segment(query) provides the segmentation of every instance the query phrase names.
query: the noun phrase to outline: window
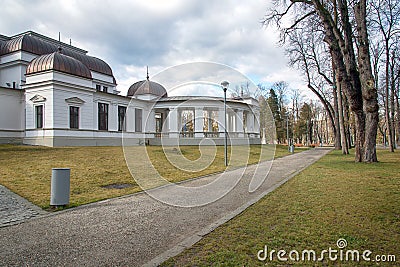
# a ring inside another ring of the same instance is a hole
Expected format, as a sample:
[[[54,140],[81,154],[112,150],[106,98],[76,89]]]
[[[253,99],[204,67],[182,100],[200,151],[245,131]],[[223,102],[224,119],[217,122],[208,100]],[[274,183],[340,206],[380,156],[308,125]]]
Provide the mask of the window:
[[[97,84],[96,85],[96,91],[101,91],[101,85]]]
[[[70,114],[70,128],[78,129],[79,127],[79,107],[70,106],[69,108]]]
[[[135,131],[138,132],[142,132],[142,109],[135,109]]]
[[[103,86],[103,92],[107,92],[106,93],[108,92],[108,87],[107,86]]]
[[[102,103],[98,103],[98,129],[101,130],[108,130],[108,104]]]
[[[35,106],[35,114],[36,124],[36,128],[43,128],[43,105],[37,105],[39,106]]]
[[[181,127],[180,132],[181,130],[181,136],[184,137],[193,137],[194,135],[194,127],[195,129],[194,120],[195,114],[193,109],[185,109],[187,110],[182,110],[180,115],[181,119],[180,123]]]
[[[162,113],[155,113],[156,127],[156,131],[157,133],[161,133],[162,131],[162,124],[163,118]]]
[[[118,106],[118,131],[126,131],[126,125],[125,121],[126,117],[126,107],[122,106]]]

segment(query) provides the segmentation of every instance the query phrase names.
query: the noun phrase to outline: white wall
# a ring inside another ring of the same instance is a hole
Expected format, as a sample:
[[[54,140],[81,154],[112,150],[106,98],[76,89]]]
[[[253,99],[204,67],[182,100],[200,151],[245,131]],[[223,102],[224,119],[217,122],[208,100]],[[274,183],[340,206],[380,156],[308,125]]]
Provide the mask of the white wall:
[[[25,73],[26,69],[26,67],[22,68],[24,67],[22,65],[16,66],[18,65],[12,65],[8,66],[2,66],[0,70],[0,86],[8,88],[13,88],[13,82],[15,82],[15,88],[20,88],[21,82],[21,80],[25,80],[25,77],[21,75],[21,73]],[[7,84],[8,82],[10,85],[9,87]]]
[[[53,93],[51,85],[47,85],[42,88],[36,89],[30,89],[25,91],[25,95],[26,103],[25,101],[26,113],[26,129],[36,129],[35,114],[35,106],[39,105],[43,105],[43,128],[54,128],[53,121]],[[30,100],[37,95],[43,97],[47,100],[44,101],[36,102]]]
[[[65,129],[70,127],[69,122],[69,107],[74,106],[79,107],[79,129],[85,129],[90,130],[94,129],[93,112],[92,105],[93,97],[93,93],[85,91],[59,86],[55,86],[55,89],[53,94],[54,98],[54,104],[53,108],[54,118],[54,128],[61,128]],[[73,97],[79,98],[85,102],[81,104],[79,103],[69,103],[65,100]]]
[[[97,72],[91,71],[92,77],[94,80],[98,80],[109,84],[113,84],[113,82],[114,82],[112,77],[107,75],[102,74]]]
[[[21,51],[9,54],[0,57],[0,86],[9,87],[6,83],[9,83],[12,89],[14,81],[16,84],[16,88],[21,88],[22,81],[25,81],[25,75],[27,66],[31,60],[38,56]]]
[[[145,131],[145,125],[147,131],[151,132],[155,132],[155,123],[150,123],[146,126],[146,120],[150,114],[150,109],[153,103],[149,104],[147,101],[143,101],[134,99],[129,98],[111,94],[98,93],[94,93],[93,105],[93,109],[94,114],[93,119],[95,125],[94,129],[97,130],[98,128],[97,122],[98,108],[98,103],[107,103],[109,106],[109,112],[108,131],[118,131],[118,106],[123,106],[127,107],[126,120],[126,132],[135,132],[135,109],[138,108],[143,110],[142,117],[142,130]],[[151,120],[151,117],[148,118]]]
[[[15,130],[19,131],[24,130],[25,113],[24,92],[18,89],[10,89],[0,88],[0,105],[1,109],[0,116],[0,130]]]
[[[26,85],[23,87],[26,89],[31,88],[37,86],[41,83],[55,82],[58,81],[62,83],[67,87],[79,88],[90,91],[94,91],[92,87],[92,83],[90,79],[81,78],[76,76],[50,70],[50,71],[27,75],[26,80]]]

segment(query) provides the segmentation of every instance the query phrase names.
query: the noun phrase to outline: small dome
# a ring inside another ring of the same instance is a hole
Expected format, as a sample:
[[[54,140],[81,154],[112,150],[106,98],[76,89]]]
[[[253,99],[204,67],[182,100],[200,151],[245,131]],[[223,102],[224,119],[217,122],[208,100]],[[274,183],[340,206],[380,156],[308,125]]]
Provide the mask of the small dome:
[[[167,92],[165,88],[160,84],[149,80],[150,79],[146,79],[146,80],[139,81],[130,86],[130,87],[128,91],[127,96],[143,95],[148,94],[154,95],[160,97],[167,97]]]
[[[54,53],[43,55],[36,58],[31,61],[26,70],[26,74],[32,74],[50,70],[54,70],[85,78],[92,79],[91,73],[89,69],[85,65],[79,61],[69,56],[62,54],[59,52],[54,52]]]

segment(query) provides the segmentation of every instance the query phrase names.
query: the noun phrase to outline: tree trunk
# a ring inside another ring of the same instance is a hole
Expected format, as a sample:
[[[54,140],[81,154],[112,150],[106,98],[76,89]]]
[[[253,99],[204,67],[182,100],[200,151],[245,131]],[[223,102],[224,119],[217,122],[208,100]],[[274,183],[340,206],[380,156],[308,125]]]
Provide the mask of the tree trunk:
[[[389,80],[389,41],[387,38],[385,41],[385,53],[386,57],[385,68],[385,99],[384,103],[385,113],[385,117],[387,125],[388,132],[389,150],[394,153],[394,144],[393,139],[394,141],[393,131],[393,127],[392,120],[390,114],[389,100],[391,99],[389,88],[390,87]]]
[[[346,140],[347,144],[349,149],[352,148],[353,143],[352,145],[350,126],[350,120],[349,109],[347,99],[345,95],[342,95],[343,101],[343,109],[345,126]]]
[[[338,111],[339,114],[338,115],[339,119],[340,131],[342,154],[346,155],[349,154],[348,146],[347,146],[345,129],[344,120],[344,111],[343,106],[342,93],[341,88],[339,83],[336,84],[338,84],[337,93]],[[335,76],[335,83],[336,81],[337,80]]]
[[[342,89],[348,99],[350,107],[355,117],[355,129],[356,133],[355,138],[355,161],[360,163],[363,159],[363,150],[365,131],[365,119],[363,109],[363,102],[360,78],[354,54],[352,36],[351,25],[348,18],[348,13],[346,16],[346,4],[342,0],[338,1],[341,14],[344,37],[342,35],[339,29],[335,25],[329,12],[319,0],[312,0],[317,13],[323,24],[325,31],[325,41],[328,43],[335,71]]]
[[[334,106],[333,104],[334,113],[335,133],[334,131],[335,141],[335,148],[336,150],[340,150],[342,148],[341,145],[341,125],[339,119],[339,115],[338,96],[337,92],[338,92],[336,84],[334,87],[333,85],[333,98]]]
[[[363,161],[363,157],[364,151],[363,146],[365,142],[365,131],[366,119],[363,112],[361,111],[357,111],[359,112],[355,112],[355,161],[357,162],[361,162]]]
[[[397,94],[395,94],[396,99],[397,115],[397,145],[400,146],[400,110],[399,95],[400,91],[399,90],[400,85],[400,81],[398,81],[397,86]]]
[[[396,149],[396,132],[395,113],[395,75],[394,71],[395,65],[395,57],[394,53],[392,53],[391,64],[390,69],[391,67],[391,71],[390,80],[391,80],[390,85],[390,109],[391,127],[392,125],[391,131],[392,139],[393,149]]]
[[[377,90],[375,86],[374,78],[372,74],[371,59],[369,49],[369,43],[366,18],[366,0],[360,0],[355,7],[355,15],[357,24],[358,40],[359,44],[358,51],[358,58],[363,100],[363,110],[365,114],[365,133],[363,157],[363,162],[377,162],[376,147],[376,140],[379,118],[378,109],[379,111]]]

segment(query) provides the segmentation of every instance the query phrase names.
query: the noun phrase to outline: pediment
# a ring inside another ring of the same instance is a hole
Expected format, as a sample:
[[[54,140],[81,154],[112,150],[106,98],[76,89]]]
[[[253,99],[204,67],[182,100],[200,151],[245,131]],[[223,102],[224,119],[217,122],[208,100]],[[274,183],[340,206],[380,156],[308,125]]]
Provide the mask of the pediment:
[[[83,104],[86,102],[78,97],[71,97],[64,100],[67,101],[65,102],[72,104]]]
[[[35,103],[41,102],[45,102],[46,100],[46,98],[42,96],[37,94],[37,95],[34,96],[29,100]]]

